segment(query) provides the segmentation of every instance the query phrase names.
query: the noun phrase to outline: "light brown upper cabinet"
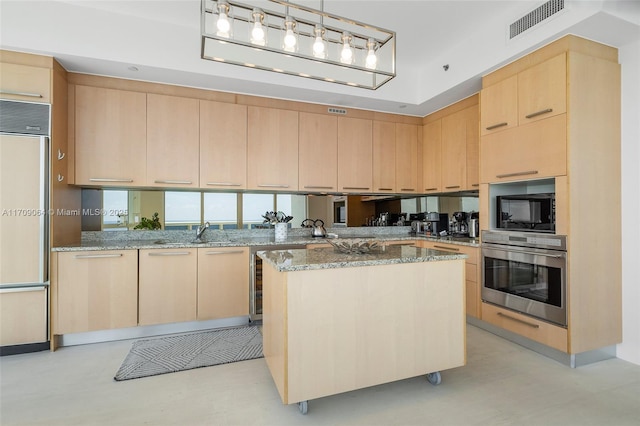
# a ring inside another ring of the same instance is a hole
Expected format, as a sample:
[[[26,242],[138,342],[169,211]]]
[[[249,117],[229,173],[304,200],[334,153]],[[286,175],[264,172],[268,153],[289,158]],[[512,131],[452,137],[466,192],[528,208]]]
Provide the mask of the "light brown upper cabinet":
[[[199,175],[199,132],[198,128],[199,120],[199,107],[198,100],[187,98],[154,94],[148,93],[147,98],[147,174],[146,185],[152,187],[164,187],[191,188],[198,187]]]
[[[373,125],[372,120],[355,118],[338,117],[338,191],[349,193],[371,192],[373,187],[373,154],[372,131]]]
[[[299,112],[299,156],[298,167],[300,191],[316,192],[337,191],[337,182],[338,147],[337,140],[337,117],[313,113]]]
[[[481,90],[481,103],[480,126],[482,135],[493,133],[518,126],[518,82],[517,75],[515,75]]]
[[[441,136],[442,120],[438,119],[423,126],[423,181],[421,190],[425,193],[435,193],[440,192],[442,187],[441,168]]]
[[[398,193],[416,193],[420,192],[418,184],[418,126],[413,124],[407,124],[397,123],[395,126],[396,133],[395,142],[395,156],[396,188]]]
[[[469,190],[478,190],[480,181],[479,172],[479,105],[465,109],[466,129],[466,174],[467,178],[466,187]]]
[[[51,103],[51,70],[48,68],[9,63],[0,63],[0,98],[5,99],[35,102]]]
[[[393,193],[397,192],[396,179],[396,124],[391,122],[373,121],[373,191],[379,193]]]
[[[247,160],[248,172],[248,189],[275,191],[288,191],[297,190],[298,186],[298,111],[293,111],[262,107],[248,106],[248,156]]]
[[[146,181],[146,110],[147,106],[145,93],[77,85],[75,91],[75,185],[144,186]]]
[[[567,80],[566,53],[562,53],[544,62],[526,69],[518,74],[518,121],[520,125],[562,114],[566,112]]]
[[[247,188],[247,106],[209,101],[200,101],[200,188],[238,190]]]
[[[477,173],[478,167],[478,105],[470,107],[446,116],[442,118],[442,141],[441,145],[442,153],[442,192],[478,189],[478,177]],[[471,177],[469,172],[474,173]]]

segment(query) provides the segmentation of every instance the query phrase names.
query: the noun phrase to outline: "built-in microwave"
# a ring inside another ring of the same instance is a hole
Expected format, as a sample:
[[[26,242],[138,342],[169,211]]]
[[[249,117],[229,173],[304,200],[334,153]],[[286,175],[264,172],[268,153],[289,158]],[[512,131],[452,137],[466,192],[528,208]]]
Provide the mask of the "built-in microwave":
[[[556,228],[555,197],[555,193],[540,193],[536,194],[528,194],[506,195],[496,197],[496,215],[495,219],[496,229],[550,233],[555,233]]]

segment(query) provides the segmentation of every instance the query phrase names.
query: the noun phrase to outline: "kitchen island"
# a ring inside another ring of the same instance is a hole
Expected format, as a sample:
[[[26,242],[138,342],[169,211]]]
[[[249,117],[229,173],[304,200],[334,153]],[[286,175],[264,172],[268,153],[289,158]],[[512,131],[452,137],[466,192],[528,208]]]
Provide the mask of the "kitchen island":
[[[257,252],[263,260],[263,334],[264,356],[282,400],[286,404],[299,403],[301,412],[306,413],[308,400],[421,375],[428,375],[429,381],[438,384],[440,379],[439,371],[464,365],[466,361],[465,334],[465,255],[409,246],[387,246],[366,254],[342,254],[331,248]]]

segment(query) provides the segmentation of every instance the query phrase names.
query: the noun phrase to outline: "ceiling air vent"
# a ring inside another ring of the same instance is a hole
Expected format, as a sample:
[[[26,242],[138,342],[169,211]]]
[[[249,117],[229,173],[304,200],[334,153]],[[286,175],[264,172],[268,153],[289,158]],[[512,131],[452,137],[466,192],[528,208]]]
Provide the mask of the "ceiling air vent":
[[[550,0],[511,24],[509,28],[510,40],[553,15],[561,11],[565,8],[564,0]]]
[[[341,109],[337,108],[329,107],[328,110],[329,113],[336,114],[345,115],[347,114],[347,110],[345,109]]]

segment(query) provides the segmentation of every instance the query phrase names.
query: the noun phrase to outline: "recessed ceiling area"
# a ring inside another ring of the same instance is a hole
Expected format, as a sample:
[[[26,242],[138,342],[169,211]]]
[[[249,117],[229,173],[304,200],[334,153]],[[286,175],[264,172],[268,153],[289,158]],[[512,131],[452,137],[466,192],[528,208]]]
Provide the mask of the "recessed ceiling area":
[[[62,0],[34,1],[0,0],[0,48],[54,56],[68,71],[163,83],[253,95],[419,116],[424,116],[479,91],[481,76],[563,35],[570,33],[618,47],[640,38],[640,1],[566,1],[563,10],[510,40],[508,36],[508,25],[546,2],[525,0],[519,1],[498,0],[436,1],[398,0],[392,1],[324,0],[324,11],[389,29],[397,33],[396,77],[376,91],[203,60],[200,55],[200,0],[86,0],[68,1]],[[300,0],[305,6],[321,9],[321,0]],[[268,8],[268,1],[243,1]]]

